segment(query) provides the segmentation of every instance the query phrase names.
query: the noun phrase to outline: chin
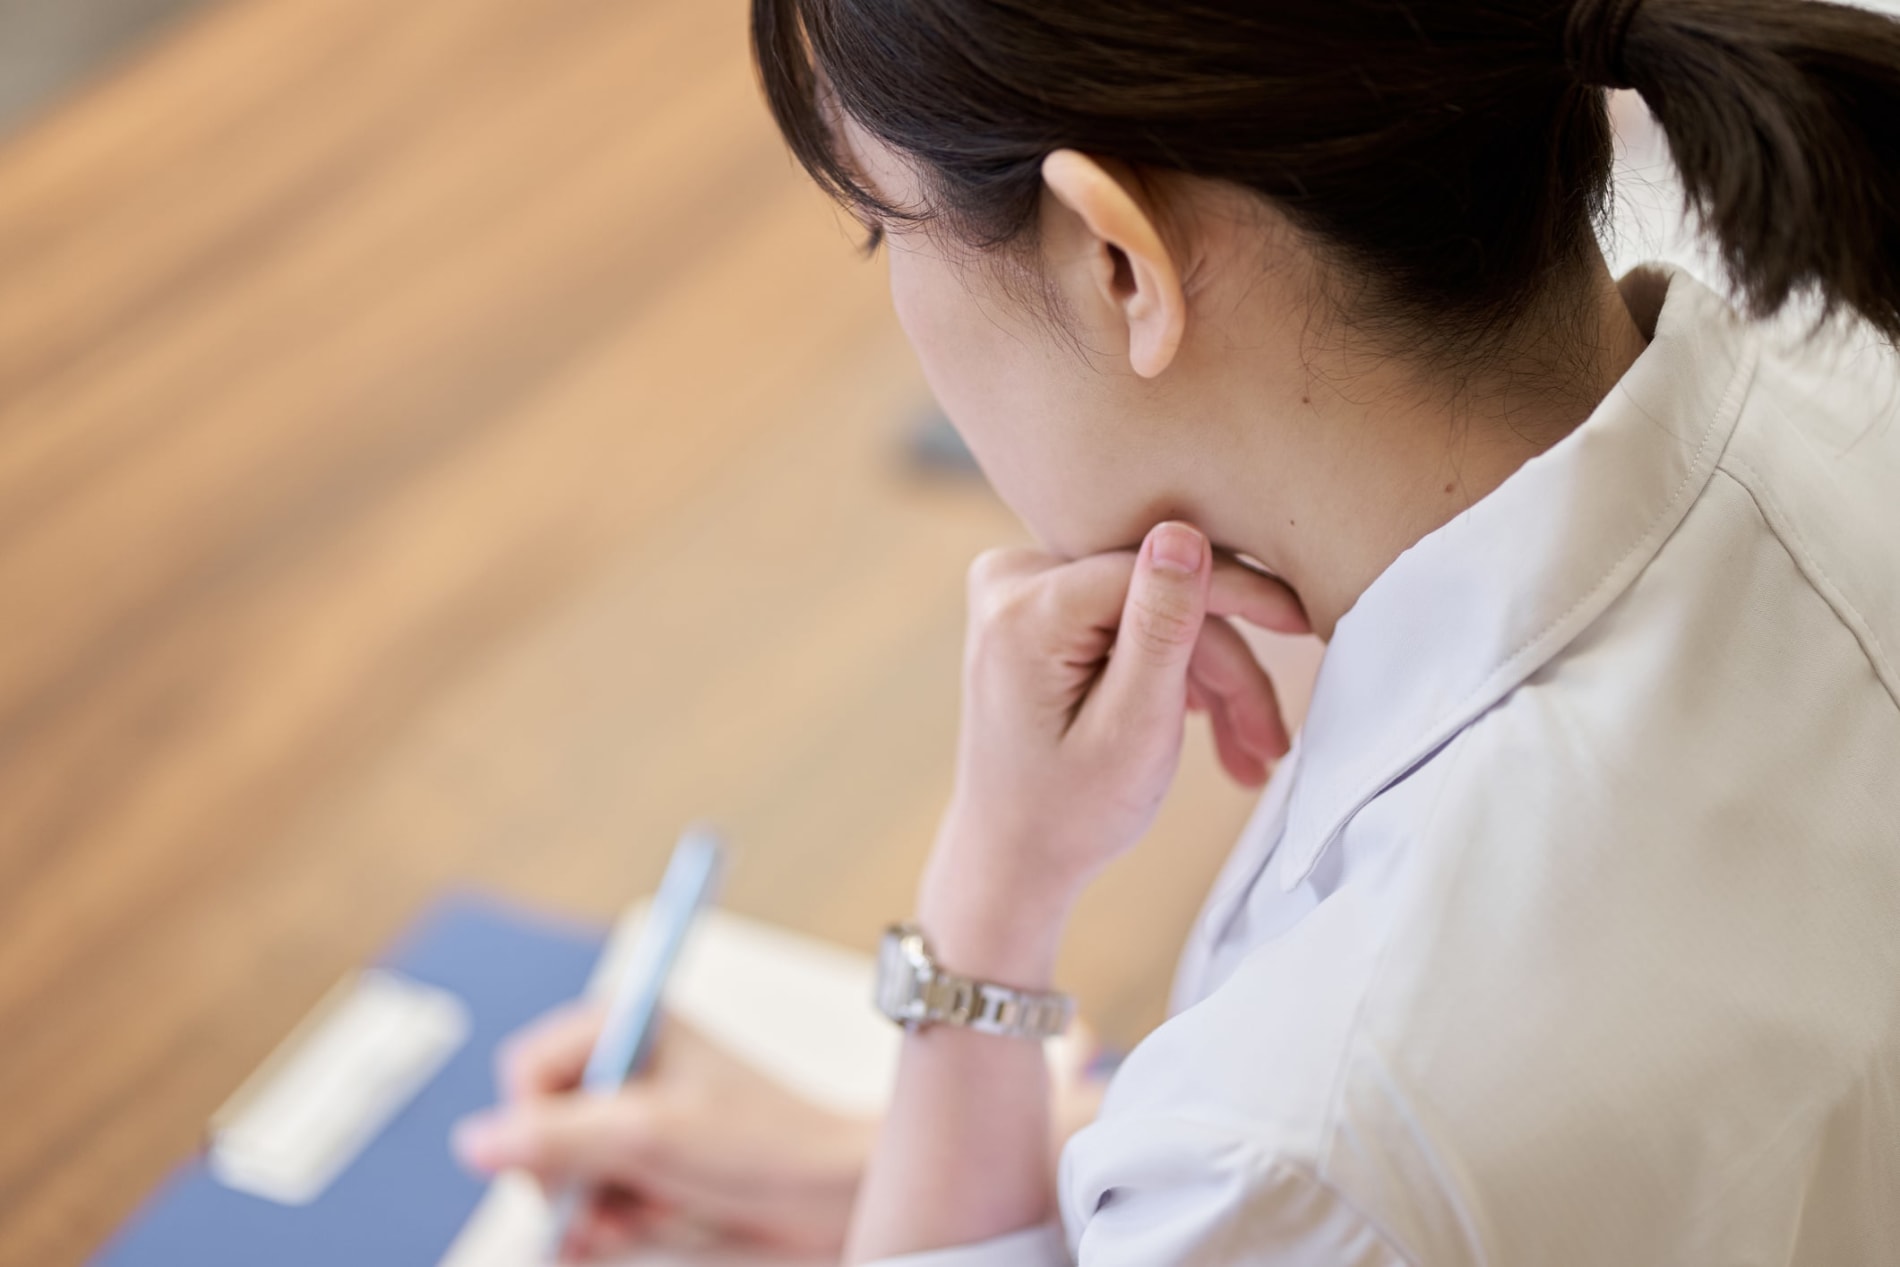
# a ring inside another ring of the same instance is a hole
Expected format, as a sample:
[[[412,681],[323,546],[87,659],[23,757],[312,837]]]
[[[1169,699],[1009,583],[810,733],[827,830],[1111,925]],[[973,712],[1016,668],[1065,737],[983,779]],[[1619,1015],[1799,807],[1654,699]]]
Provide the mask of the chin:
[[[1100,504],[1058,504],[1046,498],[1013,496],[1014,489],[991,479],[992,487],[1031,536],[1037,548],[1064,560],[1072,560],[1104,552],[1137,549],[1149,528],[1167,518],[1187,518],[1171,510],[1177,500],[1157,498],[1135,510],[1107,508]],[[1066,484],[1063,479],[1052,479],[1037,487]]]

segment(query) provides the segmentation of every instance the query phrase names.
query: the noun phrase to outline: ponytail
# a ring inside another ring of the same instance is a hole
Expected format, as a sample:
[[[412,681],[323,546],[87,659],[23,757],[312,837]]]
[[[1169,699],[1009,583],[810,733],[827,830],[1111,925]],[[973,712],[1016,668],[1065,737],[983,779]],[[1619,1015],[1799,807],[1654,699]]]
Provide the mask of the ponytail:
[[[1900,21],[1871,11],[1812,0],[1582,0],[1573,12],[1569,43],[1574,65],[1588,59],[1602,81],[1636,88],[1661,124],[1692,210],[1714,239],[1735,286],[1755,315],[1768,315],[1796,295],[1815,295],[1828,312],[1843,308],[1859,313],[1891,340],[1900,340]]]
[[[1613,146],[1601,85],[1636,87],[1664,127],[1692,208],[1715,237],[1746,304],[1763,315],[1799,294],[1861,313],[1890,338],[1900,339],[1900,21],[1815,0],[1079,0],[753,0],[753,41],[766,97],[794,153],[821,185],[878,222],[938,221],[951,237],[995,253],[1035,246],[1043,188],[1041,159],[1062,145],[1145,169],[1179,171],[1253,190],[1276,206],[1351,278],[1352,317],[1437,363],[1475,363],[1522,334],[1575,313],[1599,258],[1593,230],[1606,204]],[[916,165],[922,189],[916,206],[893,207],[860,180],[832,125],[839,109]]]

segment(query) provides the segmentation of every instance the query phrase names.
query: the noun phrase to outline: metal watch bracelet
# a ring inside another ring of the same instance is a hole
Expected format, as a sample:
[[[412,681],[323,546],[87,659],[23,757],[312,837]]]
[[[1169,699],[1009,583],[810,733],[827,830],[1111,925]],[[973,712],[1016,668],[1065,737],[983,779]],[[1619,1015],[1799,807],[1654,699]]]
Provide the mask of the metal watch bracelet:
[[[1025,990],[951,973],[937,964],[919,927],[902,923],[887,929],[880,945],[875,1003],[885,1016],[912,1031],[933,1024],[953,1025],[988,1034],[1042,1040],[1065,1032],[1074,1014],[1074,999],[1059,992]]]

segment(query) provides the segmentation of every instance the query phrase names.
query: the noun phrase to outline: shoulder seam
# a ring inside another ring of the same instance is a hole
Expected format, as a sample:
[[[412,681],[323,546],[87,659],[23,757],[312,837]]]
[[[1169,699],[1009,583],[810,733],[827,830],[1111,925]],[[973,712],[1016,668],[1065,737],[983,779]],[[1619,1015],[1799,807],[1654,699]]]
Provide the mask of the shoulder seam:
[[[1376,960],[1367,977],[1351,1022],[1343,1036],[1338,1061],[1327,1095],[1325,1112],[1316,1142],[1312,1170],[1312,1177],[1358,1213],[1359,1207],[1347,1199],[1341,1189],[1328,1177],[1351,1072],[1364,1038],[1366,1014],[1373,994],[1383,974],[1394,939],[1391,928],[1386,929]],[[1463,754],[1465,740],[1475,727],[1475,722],[1460,729],[1425,763],[1426,767],[1442,762],[1439,787],[1434,790],[1431,806],[1422,819],[1412,839],[1427,837],[1438,819],[1457,759]],[[1367,1224],[1379,1233],[1408,1261],[1417,1261],[1396,1248],[1401,1244],[1368,1218]],[[1474,1228],[1462,1228],[1474,1243],[1483,1246]]]
[[[1330,1195],[1391,1253],[1405,1264],[1414,1265],[1422,1261],[1389,1232],[1381,1223],[1370,1216],[1337,1185],[1326,1179],[1315,1170],[1295,1158],[1279,1153],[1270,1153],[1249,1147],[1254,1160],[1266,1168],[1278,1168],[1297,1173],[1315,1187]]]
[[[1805,581],[1857,643],[1866,661],[1895,707],[1900,710],[1900,675],[1871,625],[1853,605],[1809,549],[1792,522],[1769,491],[1767,481],[1757,469],[1731,450],[1716,469],[1748,496],[1766,528],[1801,573]]]
[[[1388,926],[1382,933],[1376,960],[1367,975],[1351,1021],[1342,1035],[1338,1060],[1327,1093],[1325,1113],[1319,1133],[1315,1159],[1319,1174],[1325,1174],[1338,1125],[1353,1053],[1363,1030],[1368,1003],[1382,975],[1393,940],[1392,929]],[[1474,728],[1472,723],[1462,728],[1437,749],[1418,769],[1422,771],[1442,761],[1439,786],[1433,792],[1431,804],[1416,830],[1408,834],[1413,840],[1427,836],[1439,813],[1451,770],[1463,748],[1462,740]]]

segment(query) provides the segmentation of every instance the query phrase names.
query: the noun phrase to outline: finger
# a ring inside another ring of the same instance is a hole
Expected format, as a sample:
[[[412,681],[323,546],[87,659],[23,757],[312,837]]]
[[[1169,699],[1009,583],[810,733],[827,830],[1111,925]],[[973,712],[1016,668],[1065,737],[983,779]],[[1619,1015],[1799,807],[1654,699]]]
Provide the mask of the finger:
[[[571,1225],[561,1247],[563,1260],[581,1262],[605,1258],[622,1253],[647,1237],[658,1214],[657,1209],[632,1192],[617,1187],[600,1190],[583,1206]]]
[[[590,1206],[584,1206],[572,1216],[563,1233],[555,1255],[557,1262],[563,1264],[577,1264],[589,1262],[601,1256],[601,1219]]]
[[[1263,786],[1267,772],[1263,761],[1237,738],[1234,726],[1224,702],[1218,700],[1209,705],[1206,711],[1219,760],[1223,768],[1234,781],[1248,788]]]
[[[1000,568],[990,569],[981,583],[972,579],[971,610],[994,617],[1006,612],[1026,616],[1052,632],[1065,634],[1079,643],[1105,645],[1118,624],[1137,557],[1136,551],[1116,550],[1013,573]]]
[[[1190,674],[1187,684],[1186,704],[1189,712],[1205,712],[1208,708],[1208,701]]]
[[[1207,609],[1211,615],[1236,616],[1259,628],[1287,634],[1310,633],[1310,624],[1298,597],[1285,582],[1239,561],[1229,550],[1216,550]]]
[[[663,1119],[647,1097],[631,1089],[612,1096],[570,1095],[530,1099],[459,1122],[451,1139],[457,1157],[470,1168],[487,1173],[516,1168],[529,1171],[546,1184],[582,1183],[591,1186],[617,1184],[636,1189],[656,1170],[664,1166],[667,1138]]]
[[[1280,710],[1276,690],[1270,677],[1238,630],[1226,620],[1217,618],[1206,621],[1189,667],[1190,678],[1206,698],[1222,702],[1239,738],[1249,751],[1270,762],[1283,756],[1291,744]]]
[[[1113,718],[1140,725],[1143,718],[1157,725],[1172,717],[1177,727],[1185,705],[1188,665],[1204,624],[1210,573],[1210,553],[1206,537],[1190,525],[1169,520],[1153,528],[1143,542],[1125,600],[1113,650],[1103,673],[1099,693],[1104,711]]]
[[[971,563],[967,572],[967,584],[972,595],[1048,570],[1063,563],[1060,557],[1032,547],[994,547],[981,553]]]
[[[1203,712],[1208,720],[1209,729],[1222,767],[1233,777],[1240,781],[1243,776],[1235,773],[1237,760],[1242,763],[1239,768],[1244,771],[1251,756],[1236,738],[1223,701],[1218,698],[1205,695],[1195,683],[1191,662],[1188,683],[1188,712]]]
[[[567,1092],[576,1087],[604,1018],[600,1005],[582,1000],[553,1010],[502,1042],[496,1055],[496,1076],[503,1100],[510,1101]]]
[[[1069,621],[1112,633],[1119,623],[1139,551],[1112,550],[1053,565],[1047,563],[1053,556],[1039,555],[1040,564],[1013,571],[1000,567],[990,573],[1004,584],[1032,578],[1049,593],[1049,600]],[[1295,593],[1282,581],[1239,561],[1230,551],[1215,550],[1207,607],[1210,615],[1237,616],[1262,629],[1291,634],[1310,633],[1310,625]]]
[[[1270,764],[1286,753],[1289,740],[1271,680],[1236,629],[1224,619],[1215,618],[1206,621],[1189,666],[1189,681],[1209,703],[1209,714],[1223,765],[1237,781],[1248,787],[1264,784]]]

